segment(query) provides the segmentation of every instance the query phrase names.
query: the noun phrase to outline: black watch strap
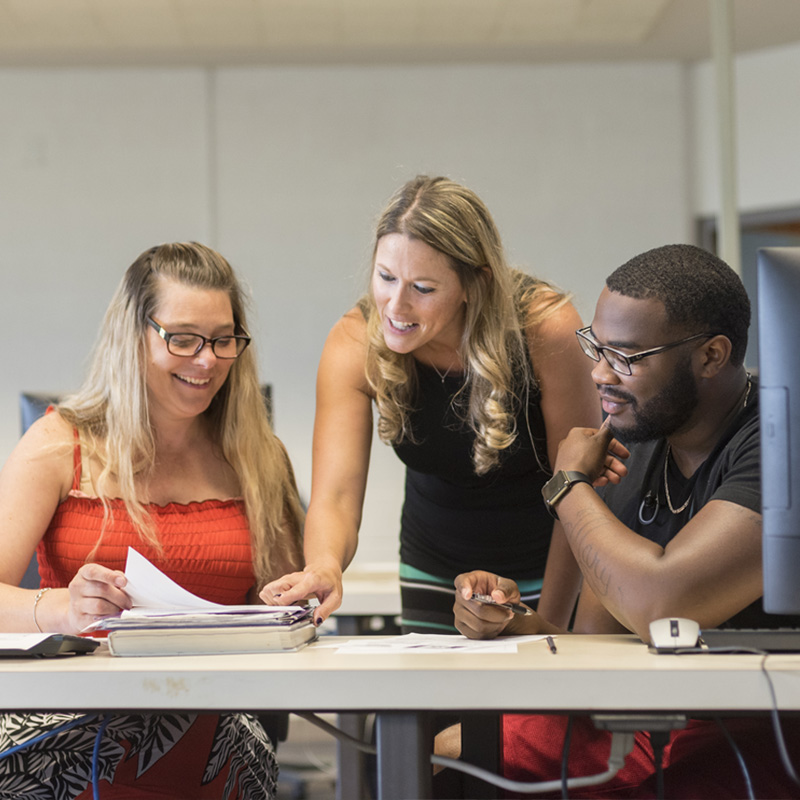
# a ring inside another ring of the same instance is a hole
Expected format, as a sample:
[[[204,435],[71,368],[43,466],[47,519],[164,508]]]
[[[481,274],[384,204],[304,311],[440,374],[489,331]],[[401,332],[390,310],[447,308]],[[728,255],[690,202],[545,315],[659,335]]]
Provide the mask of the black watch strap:
[[[591,485],[592,481],[587,475],[579,471],[574,471],[559,470],[553,476],[542,488],[542,494],[546,507],[551,515],[556,519],[559,519],[555,508],[556,504],[570,491],[571,487],[578,483],[584,482]]]

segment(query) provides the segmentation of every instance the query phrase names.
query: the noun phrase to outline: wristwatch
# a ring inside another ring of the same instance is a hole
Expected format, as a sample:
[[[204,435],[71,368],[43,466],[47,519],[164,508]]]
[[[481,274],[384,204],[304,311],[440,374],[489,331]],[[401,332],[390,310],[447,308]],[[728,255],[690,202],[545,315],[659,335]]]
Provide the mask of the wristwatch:
[[[591,486],[592,481],[587,475],[579,471],[570,471],[560,470],[554,474],[552,478],[542,487],[542,494],[545,505],[550,514],[556,519],[559,519],[555,508],[556,504],[567,494],[573,485],[583,482],[587,483]]]

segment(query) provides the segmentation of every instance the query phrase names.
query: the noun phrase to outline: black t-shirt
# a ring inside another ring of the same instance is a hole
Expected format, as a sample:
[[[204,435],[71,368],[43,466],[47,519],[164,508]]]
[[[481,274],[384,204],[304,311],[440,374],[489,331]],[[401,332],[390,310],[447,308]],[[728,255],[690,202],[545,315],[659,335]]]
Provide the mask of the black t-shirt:
[[[699,510],[712,500],[726,500],[761,514],[760,453],[758,399],[758,386],[753,379],[747,403],[705,461],[689,479],[685,478],[670,460],[666,467],[672,508],[687,507],[680,513],[674,514],[667,505],[664,475],[667,452],[665,439],[633,445],[627,463],[629,475],[617,485],[610,485],[601,491],[601,496],[620,521],[640,535],[665,547]],[[766,614],[759,599],[719,627],[775,627],[800,625],[799,618]]]

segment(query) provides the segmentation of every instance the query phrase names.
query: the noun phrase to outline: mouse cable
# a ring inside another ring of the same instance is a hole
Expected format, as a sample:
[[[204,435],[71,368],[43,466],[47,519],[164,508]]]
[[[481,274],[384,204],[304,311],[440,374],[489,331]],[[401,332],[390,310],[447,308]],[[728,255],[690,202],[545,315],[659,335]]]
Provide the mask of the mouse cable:
[[[730,746],[733,751],[741,770],[746,787],[747,795],[748,800],[755,800],[751,778],[748,769],[741,751],[721,717],[716,716],[715,721],[725,736]]]
[[[463,772],[500,788],[523,793],[535,793],[557,791],[562,787],[562,779],[543,782],[526,782],[514,781],[474,765],[448,757],[432,755],[430,759],[431,763]],[[613,732],[607,771],[594,775],[567,779],[567,787],[573,789],[602,784],[613,778],[624,765],[626,756],[633,750],[634,735],[629,732]],[[369,754],[376,754],[378,750],[375,746],[351,736],[311,712],[295,712],[294,715],[306,720],[343,743]]]
[[[708,647],[700,650],[707,654],[751,654],[761,656],[760,668],[765,677],[772,701],[770,715],[781,761],[786,773],[796,785],[800,786],[800,781],[792,763],[786,745],[779,716],[778,705],[773,682],[766,664],[767,660],[771,653],[767,651],[750,647]]]
[[[430,760],[433,764],[454,769],[480,779],[490,784],[506,790],[522,793],[538,793],[558,791],[562,786],[562,779],[539,782],[524,782],[512,780],[474,765],[452,758],[433,755]],[[569,789],[581,788],[603,784],[612,779],[624,765],[626,756],[633,750],[634,736],[633,732],[612,732],[611,750],[608,760],[608,768],[606,772],[588,776],[567,779],[567,785]]]
[[[771,716],[776,739],[780,756],[785,770],[796,785],[800,785],[800,781],[789,756],[785,741],[779,716],[777,698],[775,693],[773,681],[766,666],[767,659],[770,654],[762,651],[761,670],[766,678],[772,701]]]

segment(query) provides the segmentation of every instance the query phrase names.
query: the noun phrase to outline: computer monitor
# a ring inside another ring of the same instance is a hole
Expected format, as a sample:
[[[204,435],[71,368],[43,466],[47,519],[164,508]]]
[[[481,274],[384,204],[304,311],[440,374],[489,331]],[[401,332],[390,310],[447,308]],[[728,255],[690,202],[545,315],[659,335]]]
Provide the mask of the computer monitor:
[[[790,247],[760,248],[758,255],[759,396],[761,421],[761,463],[763,527],[764,610],[773,614],[800,614],[800,248]]]

